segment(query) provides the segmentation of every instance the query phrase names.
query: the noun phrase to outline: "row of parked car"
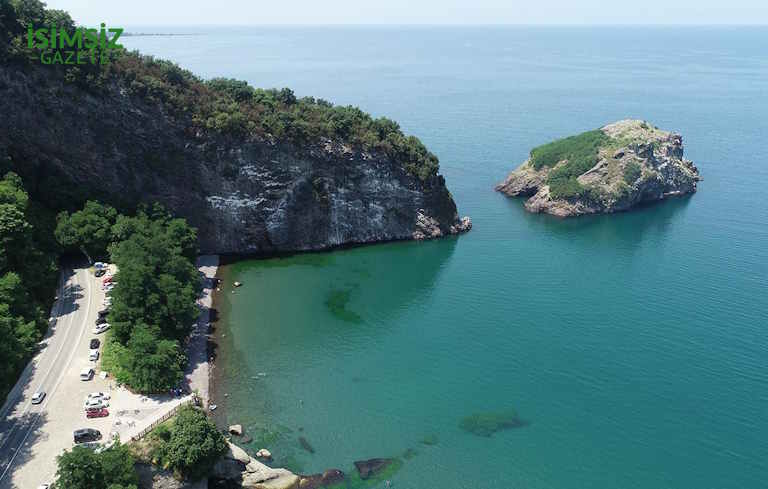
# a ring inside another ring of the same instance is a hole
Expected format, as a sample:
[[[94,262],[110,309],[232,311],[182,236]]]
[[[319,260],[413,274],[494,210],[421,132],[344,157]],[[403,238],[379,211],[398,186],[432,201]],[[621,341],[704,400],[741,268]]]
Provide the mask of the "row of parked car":
[[[110,326],[106,320],[111,306],[111,299],[109,295],[115,284],[113,275],[108,273],[108,264],[98,262],[94,264],[96,277],[102,278],[102,288],[107,294],[98,313],[92,333],[98,335],[108,330]],[[109,406],[110,394],[102,392],[92,392],[85,399],[83,408],[87,419],[109,416]],[[101,439],[101,431],[91,428],[83,428],[74,431],[73,436],[75,444],[91,443]],[[91,338],[89,342],[89,361],[94,362],[99,361],[101,341],[97,338]],[[90,381],[95,374],[93,367],[88,367],[81,372],[80,379],[84,381]]]

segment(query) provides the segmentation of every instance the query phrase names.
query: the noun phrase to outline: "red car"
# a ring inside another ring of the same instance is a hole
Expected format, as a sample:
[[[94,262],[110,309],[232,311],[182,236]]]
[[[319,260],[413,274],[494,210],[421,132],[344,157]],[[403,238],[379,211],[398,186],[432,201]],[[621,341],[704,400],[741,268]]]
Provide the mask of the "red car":
[[[103,279],[103,284],[107,284],[113,281],[113,276],[108,276]]]
[[[86,411],[86,417],[89,418],[94,418],[105,417],[109,415],[109,413],[108,409],[104,408],[98,408],[96,409],[90,409]]]

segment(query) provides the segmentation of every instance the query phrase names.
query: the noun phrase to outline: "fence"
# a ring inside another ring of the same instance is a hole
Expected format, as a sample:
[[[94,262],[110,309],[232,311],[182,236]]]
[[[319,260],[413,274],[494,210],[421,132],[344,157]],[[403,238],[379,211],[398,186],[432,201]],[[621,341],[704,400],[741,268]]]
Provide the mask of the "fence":
[[[198,405],[199,401],[195,395],[193,395],[188,399],[184,400],[159,418],[143,429],[137,434],[131,437],[131,441],[137,441],[142,438],[160,424],[171,418],[173,416],[184,406],[192,404]]]

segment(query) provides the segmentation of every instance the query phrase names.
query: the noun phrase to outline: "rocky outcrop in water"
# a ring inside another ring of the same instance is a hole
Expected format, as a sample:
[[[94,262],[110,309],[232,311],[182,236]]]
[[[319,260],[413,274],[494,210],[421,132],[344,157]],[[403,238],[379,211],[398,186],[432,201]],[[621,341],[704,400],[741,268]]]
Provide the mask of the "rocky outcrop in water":
[[[564,217],[586,214],[609,213],[627,210],[639,204],[695,192],[700,178],[696,165],[683,157],[682,137],[678,134],[663,131],[644,121],[636,120],[624,120],[606,126],[601,129],[551,143],[532,150],[530,158],[506,177],[495,189],[510,196],[528,197],[524,207],[531,212],[546,213]]]
[[[241,487],[257,489],[298,489],[300,477],[285,469],[279,468],[272,468],[251,457],[241,448],[229,442],[229,450],[215,465],[211,477],[215,479],[223,479],[237,484]]]
[[[97,93],[53,76],[43,66],[3,64],[0,73],[0,172],[11,169],[21,174],[35,199],[54,209],[77,208],[87,199],[97,199],[130,211],[139,203],[158,202],[198,228],[201,253],[269,254],[393,240],[428,239],[459,233],[471,228],[469,219],[459,219],[457,208],[440,174],[422,179],[407,170],[405,164],[380,153],[363,151],[343,141],[320,138],[302,145],[280,141],[270,136],[218,135],[197,129],[194,122],[142,97],[130,95],[129,80],[112,81]]]

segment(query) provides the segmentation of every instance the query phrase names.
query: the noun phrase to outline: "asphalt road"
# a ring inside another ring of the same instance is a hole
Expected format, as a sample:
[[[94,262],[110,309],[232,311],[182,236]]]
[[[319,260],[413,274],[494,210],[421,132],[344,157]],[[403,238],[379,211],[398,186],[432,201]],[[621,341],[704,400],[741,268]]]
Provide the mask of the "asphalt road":
[[[92,391],[105,390],[106,382],[97,378],[89,382],[81,382],[78,377],[79,370],[87,366],[97,367],[87,359],[89,339],[94,336],[91,332],[103,297],[97,279],[85,268],[63,270],[57,300],[53,307],[49,330],[42,344],[43,348],[31,361],[0,410],[0,488],[34,488],[43,483],[50,483],[55,472],[55,458],[63,449],[72,447],[72,429],[97,426],[106,425],[103,420],[86,420],[82,407],[83,397]],[[45,391],[47,395],[41,404],[33,405],[30,401],[35,391]],[[108,432],[101,428],[104,435]]]

